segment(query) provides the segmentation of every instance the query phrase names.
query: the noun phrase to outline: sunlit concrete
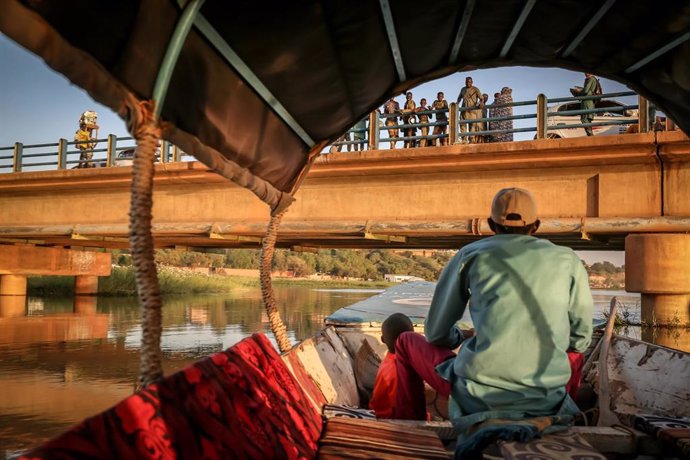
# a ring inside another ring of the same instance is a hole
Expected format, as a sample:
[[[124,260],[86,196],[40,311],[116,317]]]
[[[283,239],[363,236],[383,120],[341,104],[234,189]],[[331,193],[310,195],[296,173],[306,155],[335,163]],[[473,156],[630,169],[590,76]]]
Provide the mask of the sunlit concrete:
[[[690,234],[642,234],[627,236],[625,244],[626,254],[626,291],[641,293],[641,320],[647,325],[661,325],[690,326]]]
[[[545,219],[636,219],[660,217],[690,217],[690,141],[682,132],[673,132],[518,142],[337,153],[319,157],[296,194],[296,200],[283,219],[278,246],[365,247],[388,245],[395,247],[458,247],[478,237],[484,230],[467,231],[468,221],[485,221],[493,194],[504,186],[520,186],[532,190],[538,199],[540,216]],[[0,237],[57,244],[113,248],[126,248],[131,172],[130,167],[82,169],[0,175]],[[257,247],[270,210],[253,195],[196,163],[157,164],[154,185],[153,229],[156,246]],[[600,238],[585,228],[571,231],[562,244],[593,249],[622,249],[626,231]]]
[[[24,275],[4,274],[0,276],[0,296],[26,296],[27,281],[27,277]]]

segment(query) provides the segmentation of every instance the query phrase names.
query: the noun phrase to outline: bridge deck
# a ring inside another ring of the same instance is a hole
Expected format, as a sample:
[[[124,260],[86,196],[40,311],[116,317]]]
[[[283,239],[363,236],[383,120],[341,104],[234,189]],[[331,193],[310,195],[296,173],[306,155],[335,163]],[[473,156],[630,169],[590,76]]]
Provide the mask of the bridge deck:
[[[493,194],[504,186],[522,186],[535,192],[544,224],[540,233],[559,243],[579,249],[623,249],[623,238],[630,232],[690,232],[690,140],[679,131],[628,135],[405,149],[329,154],[318,159],[307,176],[281,226],[277,246],[311,248],[328,247],[457,248],[490,232],[485,221]],[[130,176],[130,167],[120,167],[19,173],[0,175],[0,241],[111,248],[128,248],[127,236]],[[154,193],[154,236],[157,247],[258,247],[268,218],[268,208],[250,193],[226,181],[200,163],[157,164]]]

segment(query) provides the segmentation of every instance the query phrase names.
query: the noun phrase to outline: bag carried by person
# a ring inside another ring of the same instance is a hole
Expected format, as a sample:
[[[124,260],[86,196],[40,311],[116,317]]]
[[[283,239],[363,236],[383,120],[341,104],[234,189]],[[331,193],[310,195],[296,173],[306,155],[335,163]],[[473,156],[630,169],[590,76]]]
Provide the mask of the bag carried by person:
[[[596,84],[593,95],[599,95],[603,94],[603,92],[601,84],[599,79],[597,78],[595,78],[596,82]]]

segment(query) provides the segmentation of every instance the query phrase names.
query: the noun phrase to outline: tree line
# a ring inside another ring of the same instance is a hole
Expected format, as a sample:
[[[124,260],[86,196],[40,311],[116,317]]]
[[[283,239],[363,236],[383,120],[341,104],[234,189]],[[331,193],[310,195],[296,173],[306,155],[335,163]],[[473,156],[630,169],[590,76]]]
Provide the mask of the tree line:
[[[295,276],[302,277],[318,274],[344,278],[357,278],[367,280],[383,280],[386,274],[410,275],[432,281],[437,280],[442,270],[457,251],[451,250],[437,250],[415,251],[378,249],[374,250],[340,249],[322,249],[314,253],[289,251],[284,249],[276,249],[272,265],[273,271],[292,272]],[[254,249],[212,249],[202,252],[163,249],[156,251],[156,261],[162,265],[181,267],[198,267],[252,269],[258,269],[260,252]],[[607,261],[589,265],[582,261],[589,274],[611,275],[624,272],[625,266],[619,267]],[[126,251],[114,253],[116,262],[120,265],[131,265],[131,257]]]

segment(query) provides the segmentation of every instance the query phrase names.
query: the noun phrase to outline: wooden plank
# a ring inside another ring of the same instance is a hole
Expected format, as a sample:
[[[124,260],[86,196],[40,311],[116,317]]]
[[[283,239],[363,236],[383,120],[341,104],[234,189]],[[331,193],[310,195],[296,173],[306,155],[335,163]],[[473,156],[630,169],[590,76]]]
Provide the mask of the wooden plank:
[[[621,336],[614,336],[607,362],[612,409],[616,412],[626,414],[641,414],[662,415],[668,417],[682,417],[690,413],[690,354]]]
[[[296,352],[297,348],[294,348],[283,354],[281,357],[305,393],[316,410],[320,413],[324,404],[327,402],[323,394],[309,373],[305,369]]]
[[[574,426],[568,430],[579,435],[595,449],[600,452],[607,453],[627,454],[650,455],[660,455],[662,451],[661,445],[654,439],[645,433],[632,429],[605,427]]]
[[[329,327],[330,332],[323,331],[315,336],[302,342],[293,349],[304,369],[318,387],[328,403],[355,406],[359,406],[359,397],[351,359],[343,343]]]
[[[363,341],[367,341],[370,346],[383,361],[387,352],[387,346],[380,341],[381,334],[381,330],[379,326],[368,331],[344,328],[338,328],[337,332],[352,357],[356,356],[358,351],[362,345]]]

